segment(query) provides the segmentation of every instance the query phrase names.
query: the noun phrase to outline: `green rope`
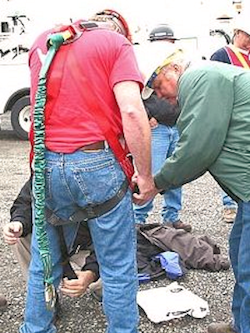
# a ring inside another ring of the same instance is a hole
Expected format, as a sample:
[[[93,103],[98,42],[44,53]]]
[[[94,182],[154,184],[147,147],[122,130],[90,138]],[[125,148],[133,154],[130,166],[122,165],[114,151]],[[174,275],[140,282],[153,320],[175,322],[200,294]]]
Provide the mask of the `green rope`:
[[[35,99],[34,114],[34,185],[35,219],[36,233],[38,244],[38,246],[44,270],[45,294],[46,305],[49,310],[53,310],[55,303],[55,288],[53,284],[51,256],[48,237],[46,232],[45,207],[45,168],[46,164],[45,155],[45,135],[44,112],[46,101],[46,95],[47,91],[46,86],[46,76],[55,55],[58,50],[65,40],[62,34],[58,33],[51,36],[49,41],[51,45],[48,51],[43,65],[40,71],[38,86]]]

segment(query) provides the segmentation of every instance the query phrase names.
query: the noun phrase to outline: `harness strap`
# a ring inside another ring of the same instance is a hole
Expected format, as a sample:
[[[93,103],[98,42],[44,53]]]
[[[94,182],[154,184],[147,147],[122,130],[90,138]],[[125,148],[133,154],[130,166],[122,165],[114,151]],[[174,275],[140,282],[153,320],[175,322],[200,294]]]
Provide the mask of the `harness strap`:
[[[128,187],[128,181],[129,180],[125,179],[117,193],[111,198],[103,203],[95,205],[88,205],[84,208],[78,207],[77,211],[72,215],[70,216],[69,220],[74,223],[79,222],[86,222],[89,220],[100,217],[101,216],[113,209],[124,197],[127,191]]]
[[[61,226],[69,224],[69,221],[74,223],[85,222],[92,219],[99,217],[103,215],[114,208],[124,197],[127,191],[128,187],[128,181],[126,178],[115,195],[106,201],[102,203],[94,205],[88,205],[84,207],[77,206],[76,212],[72,215],[66,220],[60,218],[49,209],[46,209],[46,218],[48,222],[54,226]]]
[[[245,68],[246,69],[250,69],[250,64],[248,64],[244,57],[235,46],[231,45],[230,46],[226,46],[225,48],[232,63],[236,65],[237,65],[235,60],[236,60],[240,63],[241,67]]]
[[[128,182],[126,178],[117,193],[110,199],[101,204],[95,205],[89,205],[83,208],[79,207],[76,212],[68,219],[72,222],[76,223],[83,222],[87,222],[87,221],[101,216],[113,209],[124,197],[127,191],[128,187]],[[78,278],[70,262],[69,257],[70,257],[65,240],[64,233],[62,225],[56,225],[59,237],[60,247],[62,258],[63,277],[67,277],[69,279],[76,279]],[[48,211],[48,221],[51,221],[54,225],[55,221],[60,223],[60,219],[57,217],[55,217],[52,211]]]

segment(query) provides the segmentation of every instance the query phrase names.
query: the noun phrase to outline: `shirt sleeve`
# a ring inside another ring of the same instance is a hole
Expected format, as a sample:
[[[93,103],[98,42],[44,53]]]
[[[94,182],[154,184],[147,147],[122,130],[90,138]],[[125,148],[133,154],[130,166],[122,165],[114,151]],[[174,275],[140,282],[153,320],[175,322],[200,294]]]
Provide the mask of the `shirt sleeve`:
[[[171,157],[166,161],[163,167],[155,177],[155,184],[158,189],[167,190],[171,188],[178,187],[199,177],[207,171],[217,158],[223,146],[227,133],[232,111],[233,101],[233,84],[217,71],[208,71],[200,69],[184,73],[180,81],[179,92],[179,100],[181,112],[177,125],[180,133],[180,137],[175,151]]]
[[[86,271],[89,270],[93,272],[95,274],[96,278],[94,282],[98,280],[100,277],[99,271],[99,267],[95,253],[94,249],[92,248],[90,255],[86,258],[86,262],[85,264],[81,269],[82,271]]]
[[[142,75],[139,69],[138,65],[132,45],[124,38],[123,43],[116,49],[116,53],[115,55],[111,73],[109,79],[111,88],[113,88],[115,84],[125,81],[136,81],[139,85],[141,90],[143,89],[144,83]]]
[[[32,232],[32,222],[31,193],[31,177],[25,184],[22,188],[16,199],[14,201],[12,206],[10,210],[11,222],[16,221],[18,221],[22,223],[23,227],[23,232],[22,237],[26,236]]]
[[[153,117],[161,124],[163,124],[167,126],[174,126],[179,115],[179,108],[176,106],[171,104],[165,100],[158,98],[154,92],[148,99],[143,101],[146,110],[148,115],[149,119]]]
[[[230,60],[225,49],[223,48],[222,48],[218,50],[211,56],[210,60],[215,61],[217,61],[225,63],[231,64]]]

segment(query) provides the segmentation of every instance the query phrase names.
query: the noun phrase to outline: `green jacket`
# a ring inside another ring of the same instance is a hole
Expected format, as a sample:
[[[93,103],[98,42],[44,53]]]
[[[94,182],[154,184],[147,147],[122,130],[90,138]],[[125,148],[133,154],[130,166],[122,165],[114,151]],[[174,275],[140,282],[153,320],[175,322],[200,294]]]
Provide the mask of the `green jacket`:
[[[175,151],[155,177],[156,188],[167,190],[174,187],[178,187],[199,177],[208,170],[223,189],[235,198],[244,201],[250,201],[250,71],[234,66],[217,62],[206,62],[200,66],[188,68],[182,75],[179,82],[179,91],[178,96],[181,112],[177,124],[180,134],[180,138]]]

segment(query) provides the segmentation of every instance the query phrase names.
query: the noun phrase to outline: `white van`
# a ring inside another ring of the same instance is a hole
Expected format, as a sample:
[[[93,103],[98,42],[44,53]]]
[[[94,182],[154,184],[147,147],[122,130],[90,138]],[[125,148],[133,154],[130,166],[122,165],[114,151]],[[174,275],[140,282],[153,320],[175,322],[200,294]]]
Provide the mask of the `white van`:
[[[0,60],[0,115],[10,110],[11,122],[13,129],[18,137],[22,139],[27,139],[30,126],[30,101],[29,97],[30,91],[29,85],[30,86],[29,72],[27,62],[27,54],[23,53],[25,54],[20,55],[13,59]]]
[[[10,110],[11,122],[13,129],[18,137],[22,139],[27,139],[30,126],[30,101],[29,97],[30,91],[30,81],[28,65],[28,47],[26,47],[26,36],[23,21],[20,19],[27,16],[12,16],[1,19],[0,21],[0,116]]]

